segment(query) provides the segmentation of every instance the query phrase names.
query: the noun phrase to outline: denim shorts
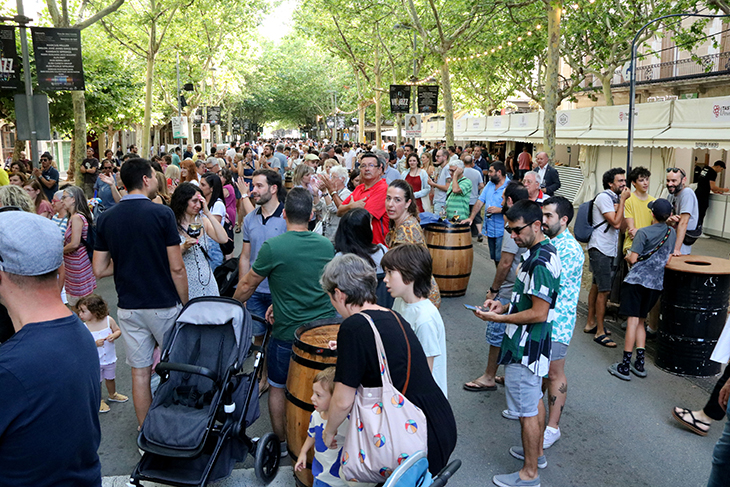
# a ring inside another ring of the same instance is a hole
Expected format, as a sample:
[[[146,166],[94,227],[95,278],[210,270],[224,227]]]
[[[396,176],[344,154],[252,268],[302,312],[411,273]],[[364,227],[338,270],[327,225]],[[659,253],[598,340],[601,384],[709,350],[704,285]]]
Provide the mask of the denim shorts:
[[[292,343],[280,340],[274,338],[270,338],[267,353],[268,378],[268,382],[272,387],[279,388],[285,388],[292,351]]]
[[[272,299],[271,294],[267,293],[254,292],[253,294],[246,303],[246,307],[250,314],[265,319],[266,311],[272,303]],[[258,337],[262,336],[266,333],[267,325],[257,320],[253,320],[253,335]]]
[[[543,398],[542,389],[543,378],[535,374],[522,364],[514,363],[505,365],[505,374],[504,378],[507,404],[508,409],[518,417],[532,417],[538,415],[538,403]]]
[[[565,359],[568,349],[568,345],[553,340],[551,343],[550,362]]]
[[[598,292],[610,292],[612,288],[613,278],[617,268],[614,265],[615,258],[607,256],[598,250],[593,248],[588,250],[589,256],[590,269],[593,275],[592,283],[597,285]]]
[[[501,250],[503,241],[503,237],[502,236],[498,237],[488,237],[487,240],[491,258],[495,262],[499,262],[501,258]]]
[[[502,342],[506,326],[506,323],[491,322],[487,322],[485,333],[487,343],[491,346],[497,347],[501,347]],[[497,297],[498,301],[502,304],[505,305],[509,303],[509,298],[501,298]]]

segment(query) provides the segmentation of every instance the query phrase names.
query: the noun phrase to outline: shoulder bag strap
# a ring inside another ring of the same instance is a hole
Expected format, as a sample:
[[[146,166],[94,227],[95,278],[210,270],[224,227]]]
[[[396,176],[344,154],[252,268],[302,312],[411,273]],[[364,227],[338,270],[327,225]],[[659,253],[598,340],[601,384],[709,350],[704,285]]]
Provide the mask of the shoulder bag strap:
[[[407,358],[408,362],[407,369],[407,375],[403,388],[402,392],[405,396],[409,383],[411,368],[411,350],[409,341],[407,335],[403,326],[400,319],[396,313],[391,310],[390,311],[396,319],[403,333],[406,342],[407,348]]]
[[[665,244],[669,237],[672,229],[668,228],[663,238],[658,245],[654,247],[651,251],[644,255],[639,257],[637,260],[637,262],[643,261],[648,259],[655,253]]]
[[[386,382],[393,386],[392,380],[389,369],[382,339],[371,317],[365,312],[358,313],[363,316],[369,323],[374,335],[377,351],[378,358],[381,374],[381,379],[384,386]]]

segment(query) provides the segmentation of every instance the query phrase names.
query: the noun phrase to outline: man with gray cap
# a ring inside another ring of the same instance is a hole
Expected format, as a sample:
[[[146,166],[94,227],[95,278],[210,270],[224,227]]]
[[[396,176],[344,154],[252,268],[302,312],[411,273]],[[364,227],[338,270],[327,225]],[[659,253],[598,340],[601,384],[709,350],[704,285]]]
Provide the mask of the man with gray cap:
[[[55,485],[98,486],[101,482],[100,462],[97,452],[100,442],[100,427],[98,416],[100,393],[99,359],[92,336],[79,318],[64,305],[60,297],[59,270],[63,263],[63,239],[56,225],[44,217],[25,212],[12,210],[0,212],[0,303],[6,306],[16,333],[0,346],[0,485]]]

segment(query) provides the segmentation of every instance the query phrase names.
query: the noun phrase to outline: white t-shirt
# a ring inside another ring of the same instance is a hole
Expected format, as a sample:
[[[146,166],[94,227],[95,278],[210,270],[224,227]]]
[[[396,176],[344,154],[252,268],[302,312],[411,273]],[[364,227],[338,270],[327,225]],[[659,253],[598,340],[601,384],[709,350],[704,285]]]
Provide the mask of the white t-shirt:
[[[221,224],[225,223],[226,215],[226,208],[224,203],[222,200],[218,199],[214,204],[210,211],[212,215],[217,216],[221,216]]]
[[[442,168],[439,174],[437,181],[437,185],[446,185],[451,178],[451,174],[447,166]],[[434,203],[438,203],[445,204],[447,192],[434,187]]]
[[[308,436],[315,438],[314,453],[314,462],[312,466],[312,471],[315,478],[327,484],[332,487],[346,487],[347,483],[340,477],[340,462],[338,462],[340,453],[345,441],[349,420],[346,418],[338,428],[335,438],[339,448],[331,449],[324,444],[323,433],[328,421],[321,417],[319,412],[315,410],[311,413],[308,431]]]
[[[354,150],[350,149],[345,155],[345,167],[349,170],[351,170],[353,166],[353,159],[355,158],[356,154]]]
[[[594,229],[591,235],[588,246],[589,249],[595,248],[607,257],[614,257],[617,255],[619,231],[607,222]],[[595,198],[593,209],[593,226],[595,227],[605,220],[603,214],[616,211],[614,200],[609,193],[612,190],[605,190]]]
[[[434,357],[432,374],[436,382],[447,398],[447,357],[445,337],[445,329],[443,321],[438,310],[429,299],[423,299],[415,303],[408,304],[401,298],[396,298],[392,309],[402,315],[405,320],[410,324],[420,342],[426,357]]]
[[[229,148],[226,152],[226,157],[230,157],[231,160],[235,159],[236,151],[234,148]]]

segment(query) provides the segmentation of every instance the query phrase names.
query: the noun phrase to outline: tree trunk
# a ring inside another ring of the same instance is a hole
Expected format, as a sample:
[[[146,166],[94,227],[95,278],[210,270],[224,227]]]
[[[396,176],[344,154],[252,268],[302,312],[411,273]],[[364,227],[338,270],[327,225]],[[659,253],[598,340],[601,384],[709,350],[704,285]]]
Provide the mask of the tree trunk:
[[[375,122],[376,138],[375,136],[376,148],[378,149],[382,148],[381,120],[382,116],[381,95],[381,85],[382,83],[379,60],[379,50],[376,45],[375,55],[374,70],[376,87],[375,88],[375,103],[376,107]]]
[[[399,114],[396,115],[396,147],[400,147],[401,146],[402,136],[402,127],[403,115],[399,113]]]
[[[153,82],[155,55],[156,31],[156,23],[153,21],[150,26],[149,41],[147,56],[146,73],[146,84],[145,99],[144,118],[142,134],[142,140],[139,144],[141,149],[140,154],[142,158],[148,158],[150,153],[150,140],[151,116],[153,89]],[[155,12],[155,2],[151,1],[151,11]]]
[[[605,76],[600,76],[598,77],[601,82],[602,87],[602,91],[604,95],[605,101],[606,106],[614,106],[614,101],[610,83],[611,79],[613,75],[610,74]]]
[[[72,94],[74,121],[73,141],[74,155],[70,158],[67,172],[70,180],[81,180],[82,176],[80,172],[77,175],[76,173],[86,155],[86,149],[87,129],[85,107],[85,93],[82,91],[73,91]]]
[[[115,131],[111,125],[109,125],[106,132],[107,137],[106,139],[105,150],[113,150],[114,136]],[[103,153],[99,155],[103,157]]]
[[[75,165],[74,160],[76,151],[75,144],[72,142],[70,150],[67,173],[66,181],[71,182],[75,181]],[[72,141],[75,141],[75,133],[72,133]]]
[[[544,128],[543,151],[547,153],[550,160],[554,160],[555,156],[555,148],[556,114],[559,102],[559,90],[558,81],[560,57],[560,22],[562,7],[562,0],[549,0],[547,7],[548,27],[548,48],[546,72],[544,112]]]
[[[454,146],[454,116],[452,94],[449,70],[448,64],[443,58],[441,69],[441,77],[443,94],[443,98],[445,117],[445,136],[447,147]]]
[[[365,142],[365,114],[366,106],[364,101],[360,101],[358,109],[358,143]]]
[[[12,161],[16,162],[21,159],[20,158],[20,153],[26,150],[26,141],[22,140],[16,138],[13,150]]]

